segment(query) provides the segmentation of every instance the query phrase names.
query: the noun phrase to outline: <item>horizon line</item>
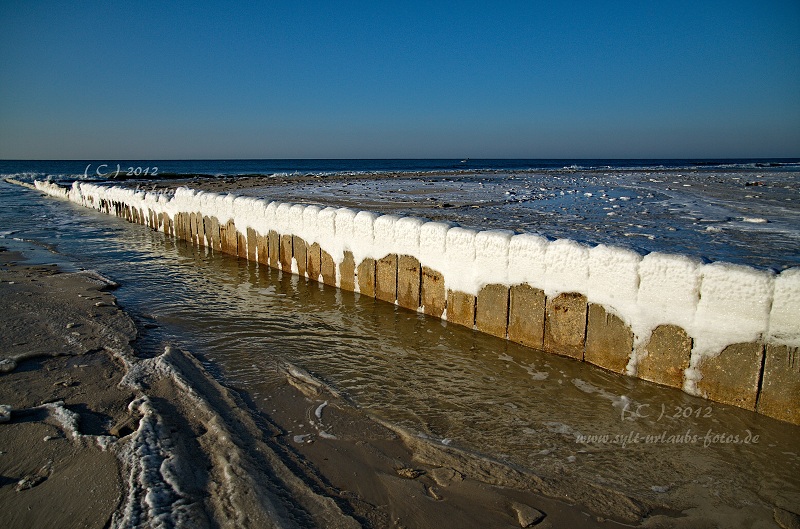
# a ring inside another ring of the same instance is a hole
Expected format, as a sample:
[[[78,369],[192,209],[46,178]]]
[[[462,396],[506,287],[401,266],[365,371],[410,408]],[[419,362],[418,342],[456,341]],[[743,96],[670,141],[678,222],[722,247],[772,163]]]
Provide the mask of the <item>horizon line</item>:
[[[289,161],[304,160],[327,161],[359,161],[376,160],[404,161],[427,160],[450,160],[471,161],[494,160],[506,160],[513,161],[517,160],[554,161],[569,160],[573,161],[592,160],[624,161],[659,160],[696,160],[700,161],[723,160],[796,160],[800,161],[800,157],[785,156],[698,157],[578,157],[574,158],[566,157],[485,157],[476,158],[442,157],[400,157],[396,158],[392,157],[337,158],[319,157],[291,158],[248,158],[244,157],[206,158],[156,158],[138,157],[132,158],[114,157],[102,158],[98,157],[88,158],[0,158],[0,162],[44,162],[79,161],[116,160],[139,161],[143,160],[156,161]]]

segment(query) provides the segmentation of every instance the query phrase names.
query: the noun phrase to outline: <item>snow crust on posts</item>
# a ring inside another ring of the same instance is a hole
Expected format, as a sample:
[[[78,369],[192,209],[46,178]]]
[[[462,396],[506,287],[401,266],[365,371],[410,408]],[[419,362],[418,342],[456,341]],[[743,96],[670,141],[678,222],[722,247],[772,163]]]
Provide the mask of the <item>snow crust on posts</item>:
[[[265,224],[268,230],[276,230],[277,218],[277,213],[276,213],[279,203],[275,202],[270,202],[265,209]],[[268,235],[268,232],[263,234],[264,235]],[[223,222],[220,220],[221,224]]]
[[[393,253],[400,255],[419,256],[421,226],[425,223],[423,219],[412,217],[402,217],[397,220],[394,225],[394,249]]]
[[[774,291],[769,321],[768,335],[770,339],[792,347],[800,347],[800,268],[791,268],[783,271],[774,281]]]
[[[705,264],[701,269],[700,295],[693,324],[688,330],[694,341],[690,363],[685,373],[684,391],[693,394],[697,393],[696,383],[702,378],[701,365],[704,358],[717,356],[729,344],[757,342],[767,335],[774,283],[774,275],[770,273],[743,266],[724,263]]]
[[[639,273],[639,284],[637,300],[641,312],[640,317],[646,320],[647,326],[652,330],[659,324],[670,324],[680,326],[688,331],[693,322],[699,298],[700,278],[699,268],[702,263],[686,256],[657,253],[652,253],[643,257],[638,267]],[[649,338],[643,335],[642,339]]]
[[[475,291],[479,292],[483,287],[489,284],[508,284],[508,269],[510,241],[513,235],[511,230],[488,230],[478,232],[475,236]]]
[[[69,192],[70,194],[71,189],[60,186],[51,182],[43,181],[34,181],[33,184],[36,189],[45,193],[51,196],[64,199],[70,199]]]
[[[373,257],[374,237],[374,223],[379,216],[374,213],[366,211],[359,211],[353,219],[353,239],[350,245],[350,249],[354,256],[355,265],[357,265],[366,258]]]
[[[255,229],[257,211],[262,208],[257,207],[258,201],[250,197],[235,197],[233,201],[232,215],[236,229],[243,234],[247,234],[247,227]],[[197,207],[190,211],[199,211]]]
[[[317,235],[318,214],[321,210],[320,206],[310,205],[304,208],[303,213],[303,227],[300,235],[309,246],[315,243],[319,243]]]
[[[447,232],[456,225],[450,222],[440,222],[426,222],[420,227],[419,234],[419,259],[422,265],[442,273],[448,265],[446,250]]]
[[[219,214],[218,219],[221,225],[235,218],[234,204],[235,196],[230,194],[222,196],[222,200],[217,199],[217,206]],[[184,211],[187,206],[176,208],[173,213]]]
[[[636,376],[643,347],[648,343],[653,331],[660,325],[674,325],[682,328],[691,335],[700,294],[701,261],[684,256],[654,252],[643,257],[638,264],[638,285],[635,304],[627,307],[621,316],[623,320],[629,323],[634,334],[634,346],[625,372],[630,376]]]
[[[338,269],[339,265],[344,261],[344,251],[350,249],[350,244],[353,239],[353,223],[356,212],[348,208],[339,208],[335,210],[334,223],[334,237],[325,244],[320,243],[323,248],[332,256],[337,268],[337,287],[340,280]]]
[[[282,235],[292,235],[290,220],[289,222],[289,212],[292,204],[286,203],[281,203],[276,207],[275,216],[276,223],[275,226],[275,231]]]
[[[353,224],[357,212],[354,211],[348,208],[340,208],[336,210],[335,223],[335,230],[336,238],[345,249],[349,249],[353,238]]]
[[[67,188],[48,182],[35,181],[34,186],[47,194],[99,209],[101,199],[123,203],[135,208],[168,214],[199,212],[224,224],[232,219],[240,232],[245,233],[248,226],[264,237],[271,229],[283,235],[299,235],[309,244],[317,243],[340,265],[344,250],[352,250],[356,265],[366,258],[379,259],[391,253],[411,255],[419,259],[421,264],[443,274],[446,288],[475,296],[485,284],[514,285],[524,283],[544,291],[551,298],[568,291],[586,295],[589,302],[602,305],[626,322],[634,333],[634,352],[629,363],[629,374],[636,374],[637,353],[656,327],[667,324],[681,327],[692,337],[694,344],[684,390],[695,391],[702,359],[719,354],[728,345],[762,340],[800,348],[800,267],[783,271],[779,276],[747,267],[723,263],[703,264],[686,256],[652,253],[643,257],[630,250],[601,245],[590,249],[572,240],[549,241],[542,237],[499,230],[478,232],[448,223],[338,208],[296,205],[181,188],[174,191],[158,193],[78,182]]]
[[[639,265],[642,260],[642,256],[631,250],[623,248],[607,246],[601,244],[589,250],[588,263],[589,270],[587,298],[591,299],[593,303],[603,305],[608,311],[613,313],[633,328],[638,307],[639,273]]]
[[[586,247],[574,241],[566,239],[559,239],[548,244],[545,254],[545,274],[544,291],[548,298],[554,298],[562,293],[573,292],[587,294],[589,271],[589,253]]]
[[[545,256],[549,242],[545,237],[529,234],[520,234],[512,236],[509,242],[508,279],[510,285],[526,283],[543,291],[546,277]]]
[[[395,236],[394,232],[395,224],[401,218],[395,215],[387,214],[389,215],[381,215],[376,218],[373,223],[373,243],[371,258],[379,259],[385,256],[396,252],[393,242]]]
[[[478,292],[475,279],[476,271],[475,263],[476,255],[475,243],[476,231],[460,227],[454,227],[447,230],[446,241],[446,252],[447,266],[441,271],[444,277],[445,285],[445,290],[459,291],[471,295],[477,296]]]

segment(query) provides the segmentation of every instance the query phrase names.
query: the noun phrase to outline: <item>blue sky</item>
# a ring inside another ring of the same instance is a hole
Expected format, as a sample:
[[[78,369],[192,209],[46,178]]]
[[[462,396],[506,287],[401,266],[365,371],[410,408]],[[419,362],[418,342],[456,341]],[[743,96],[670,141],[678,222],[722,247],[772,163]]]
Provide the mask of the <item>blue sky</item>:
[[[800,1],[788,1],[474,2],[260,2],[253,5],[230,2],[48,2],[0,1],[0,158],[61,159],[303,158],[479,158],[800,157]]]

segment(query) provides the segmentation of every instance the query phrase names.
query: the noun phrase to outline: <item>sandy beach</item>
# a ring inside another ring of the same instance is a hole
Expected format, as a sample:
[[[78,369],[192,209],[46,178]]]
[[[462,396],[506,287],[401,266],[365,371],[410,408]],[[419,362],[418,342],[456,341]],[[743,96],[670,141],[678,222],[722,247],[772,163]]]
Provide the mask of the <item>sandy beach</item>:
[[[541,478],[488,459],[422,439],[373,418],[317,378],[295,366],[281,365],[287,382],[272,396],[274,414],[256,413],[246,397],[217,383],[191,354],[170,348],[157,357],[139,358],[136,353],[136,327],[110,294],[115,283],[90,272],[62,273],[54,266],[28,266],[18,252],[0,253],[2,382],[0,389],[5,421],[0,427],[0,523],[5,527],[157,527],[161,526],[228,527],[622,527],[616,521],[636,524],[650,514],[649,527],[659,527],[666,510],[595,485]],[[303,422],[310,432],[296,436],[290,432]]]

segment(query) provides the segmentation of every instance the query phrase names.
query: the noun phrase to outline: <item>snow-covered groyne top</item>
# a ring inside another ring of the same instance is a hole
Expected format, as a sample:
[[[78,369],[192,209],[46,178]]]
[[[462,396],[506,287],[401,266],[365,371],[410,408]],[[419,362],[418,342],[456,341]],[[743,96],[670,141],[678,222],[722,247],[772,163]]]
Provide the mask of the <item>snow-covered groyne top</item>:
[[[683,328],[692,340],[691,359],[684,375],[684,391],[697,394],[696,383],[702,376],[698,368],[706,358],[718,356],[728,345],[757,342],[800,348],[800,267],[778,273],[720,262],[705,264],[688,256],[656,253],[643,256],[631,250],[603,245],[588,247],[567,239],[552,241],[537,235],[500,230],[477,231],[448,223],[349,209],[274,202],[263,199],[180,188],[170,194],[76,182],[69,189],[48,182],[35,182],[37,189],[98,210],[102,201],[121,202],[135,209],[175,218],[176,214],[191,212],[218,219],[220,225],[232,221],[241,234],[250,229],[263,236],[270,232],[301,237],[308,245],[316,243],[339,265],[350,251],[356,264],[368,258],[377,260],[391,254],[411,256],[442,275],[446,290],[475,296],[487,285],[527,285],[542,290],[549,299],[564,293],[576,293],[621,319],[631,329],[634,341],[626,372],[635,377],[643,345],[648,341],[654,329],[664,324]]]

